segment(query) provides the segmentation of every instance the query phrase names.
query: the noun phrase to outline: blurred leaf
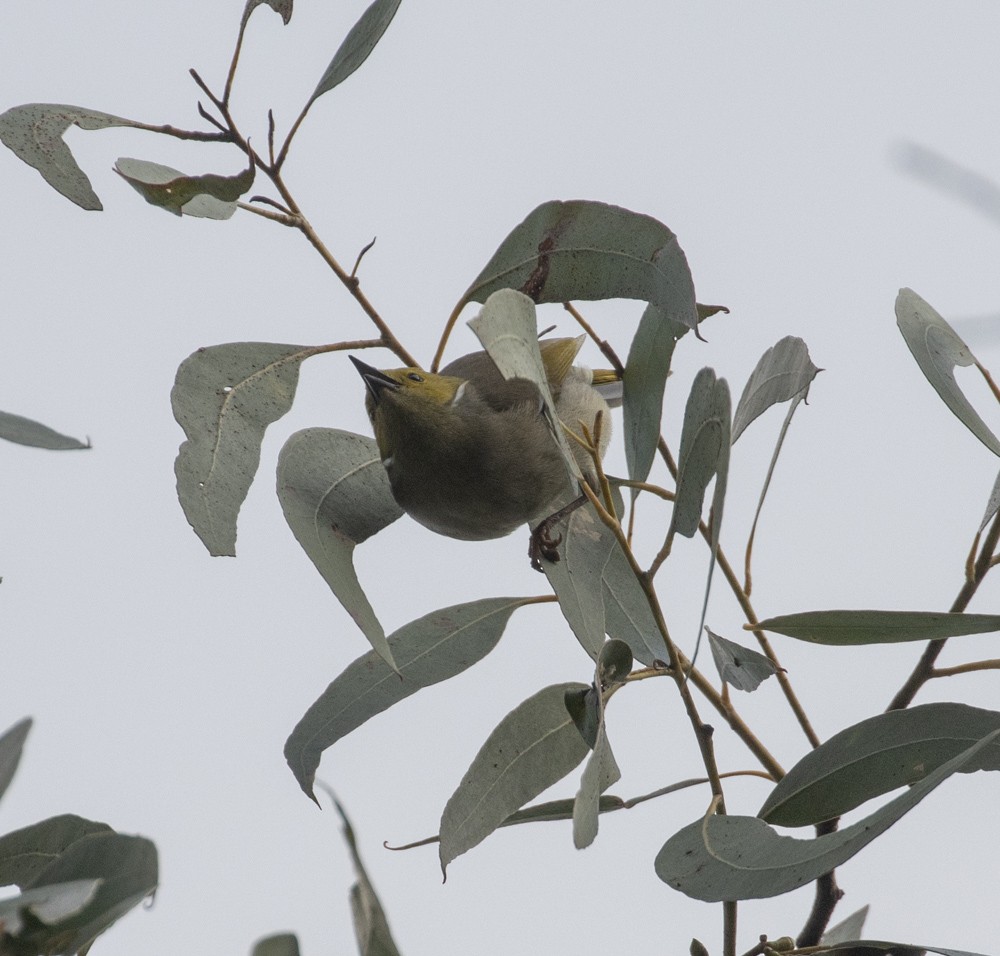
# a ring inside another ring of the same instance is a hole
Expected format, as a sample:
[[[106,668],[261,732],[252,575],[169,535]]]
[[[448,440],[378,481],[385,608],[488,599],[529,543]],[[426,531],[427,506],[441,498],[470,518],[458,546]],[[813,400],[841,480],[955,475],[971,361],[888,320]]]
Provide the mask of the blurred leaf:
[[[937,954],[941,956],[983,956],[983,954],[974,953],[921,945],[914,945],[872,940],[853,940],[822,948],[813,951],[813,956],[825,956],[825,954],[841,953],[845,956],[876,956],[880,953],[887,953],[891,956],[925,956],[930,953]]]
[[[588,748],[566,708],[566,693],[588,689],[586,685],[572,682],[548,686],[523,702],[507,715],[490,735],[444,809],[441,822],[439,854],[443,873],[451,861],[478,844],[503,823],[506,818],[570,772],[587,756]]]
[[[304,792],[312,798],[315,773],[324,750],[371,718],[421,689],[459,674],[483,658],[496,646],[513,612],[531,600],[527,598],[502,597],[485,599],[438,610],[405,625],[387,639],[398,670],[394,671],[379,654],[371,651],[352,662],[328,687],[297,724],[284,747],[286,760]]]
[[[292,15],[293,0],[247,0],[244,10],[240,27],[244,27],[253,11],[259,6],[265,3],[281,16],[284,24],[288,24]],[[281,953],[275,953],[274,956],[281,956]],[[258,956],[255,951],[253,956]],[[284,937],[274,937],[279,939]]]
[[[507,236],[461,300],[483,302],[500,288],[518,289],[537,303],[633,297],[663,308],[671,320],[693,329],[698,321],[693,284],[685,256],[672,232],[656,219],[618,207],[591,201],[552,201],[540,205]]]
[[[6,954],[12,951],[5,941],[8,936],[20,941],[27,921],[31,928],[25,935],[30,937],[33,942],[46,939],[46,929],[79,913],[94,897],[102,881],[91,879],[50,885],[30,890],[17,896],[0,901],[0,951]],[[25,941],[31,952],[31,944]]]
[[[89,441],[84,443],[74,438],[63,435],[36,421],[17,415],[0,411],[0,438],[23,445],[53,450],[64,450],[87,449],[91,447]]]
[[[300,950],[296,935],[291,933],[282,933],[263,938],[253,945],[251,956],[300,956]],[[258,3],[265,0],[257,0]]]
[[[171,394],[172,412],[188,438],[181,444],[175,464],[178,498],[189,522],[212,555],[235,555],[237,515],[259,465],[260,447],[267,426],[289,411],[297,386],[300,362],[316,350],[297,345],[248,342],[219,345],[197,350],[180,365]]]
[[[321,96],[341,83],[361,66],[368,57],[390,24],[400,4],[400,0],[375,0],[366,10],[345,38],[320,80],[309,101],[311,103]]]
[[[979,529],[980,534],[985,529],[988,524],[1000,509],[1000,473],[998,473],[991,491],[986,510]]]
[[[86,879],[98,879],[102,881],[93,899],[78,913],[52,926],[39,929],[36,943],[46,953],[73,954],[84,948],[99,934],[155,890],[158,882],[156,847],[145,838],[114,833],[93,833],[76,841],[37,874],[26,889]],[[22,932],[22,939],[30,935]]]
[[[760,622],[759,628],[813,643],[844,646],[942,639],[962,635],[997,632],[1000,628],[1000,615],[971,614],[961,613],[865,610],[830,610],[807,612],[778,616]]]
[[[0,836],[0,886],[14,884],[23,887],[31,883],[37,874],[75,842],[90,834],[115,832],[106,824],[88,820],[72,814],[56,816]]]
[[[190,176],[170,167],[148,161],[128,158],[118,158],[114,170],[149,203],[162,208],[178,216],[185,215],[218,220],[228,220],[236,210],[236,201],[253,186],[256,166],[251,158],[248,168],[239,174],[230,177],[214,174]]]
[[[36,103],[17,106],[0,115],[0,140],[27,164],[35,168],[52,187],[85,210],[102,210],[103,206],[92,188],[88,178],[79,167],[62,138],[67,129],[74,124],[87,131],[117,126],[138,127],[143,125],[135,121],[97,111],[69,105]]]
[[[951,326],[925,301],[911,289],[903,288],[898,295],[895,307],[898,327],[923,374],[955,416],[993,453],[1000,456],[1000,442],[968,401],[955,380],[954,369],[955,365],[968,366],[976,363],[975,357]]]
[[[932,703],[875,715],[840,732],[801,759],[774,788],[757,815],[769,823],[781,826],[807,826],[840,816],[868,800],[919,781],[993,731],[1000,728],[1000,713],[955,703]],[[1000,769],[1000,742],[981,750],[977,758],[958,768],[962,773]]]
[[[6,731],[0,738],[0,797],[4,794],[12,780],[19,763],[27,736],[32,726],[32,718],[24,718]]]
[[[741,691],[752,692],[766,679],[778,672],[778,668],[770,659],[756,651],[742,646],[715,633],[710,628],[705,627],[716,666],[722,680]]]
[[[286,519],[297,540],[338,599],[358,625],[375,650],[392,666],[393,661],[382,626],[358,580],[353,563],[353,548],[397,519],[403,513],[392,496],[387,475],[374,440],[351,432],[322,428],[311,428],[294,433],[282,447],[277,466],[277,494]]]
[[[764,353],[751,374],[740,398],[734,415],[731,440],[734,444],[748,425],[773,405],[788,401],[805,391],[820,370],[811,362],[806,344],[802,339],[787,335]]]
[[[832,945],[858,939],[863,929],[870,907],[867,904],[830,928],[824,933],[820,941],[820,945]]]
[[[660,879],[691,897],[710,902],[768,898],[786,893],[818,878],[845,862],[889,828],[945,779],[968,762],[978,758],[982,749],[994,742],[1000,731],[996,731],[932,772],[906,792],[857,823],[836,832],[804,840],[779,835],[761,820],[755,817],[714,815],[686,826],[667,841],[656,856],[655,869]]]

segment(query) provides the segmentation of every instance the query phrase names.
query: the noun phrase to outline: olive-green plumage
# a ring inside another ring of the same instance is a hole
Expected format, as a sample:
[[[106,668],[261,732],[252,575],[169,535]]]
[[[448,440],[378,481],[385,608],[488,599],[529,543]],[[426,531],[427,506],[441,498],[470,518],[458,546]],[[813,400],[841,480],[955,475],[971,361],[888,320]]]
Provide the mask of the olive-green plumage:
[[[438,533],[464,540],[483,540],[507,535],[523,523],[546,517],[555,508],[555,500],[573,484],[537,385],[524,379],[505,380],[485,351],[458,358],[435,375],[412,367],[380,371],[351,356],[367,387],[366,404],[393,494],[399,505],[417,521]],[[563,391],[577,404],[584,397],[579,416],[590,425],[596,408],[608,406],[571,366],[580,343],[573,338],[541,342],[543,357],[559,416],[571,427],[579,428],[578,420],[567,420],[560,402]]]

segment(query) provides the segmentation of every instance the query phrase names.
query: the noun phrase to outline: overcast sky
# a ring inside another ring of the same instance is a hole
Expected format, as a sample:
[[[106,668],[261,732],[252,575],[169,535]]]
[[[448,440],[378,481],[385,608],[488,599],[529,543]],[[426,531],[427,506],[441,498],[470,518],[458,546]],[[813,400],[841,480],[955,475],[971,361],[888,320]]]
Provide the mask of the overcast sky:
[[[357,74],[316,103],[285,171],[291,190],[334,254],[349,268],[361,246],[378,236],[361,269],[362,288],[411,351],[428,363],[445,316],[509,230],[543,200],[582,198],[617,203],[666,222],[686,251],[700,300],[730,307],[677,350],[664,425],[675,448],[688,384],[708,364],[739,393],[759,354],[787,333],[804,337],[822,373],[795,419],[758,534],[753,599],[760,616],[839,606],[945,610],[953,599],[998,466],[925,383],[894,325],[897,288],[911,286],[962,330],[984,363],[999,366],[1000,234],[995,220],[900,168],[901,152],[913,143],[997,179],[1000,6],[988,3],[713,3],[406,0],[380,46]],[[242,339],[317,344],[372,335],[364,315],[298,233],[243,213],[224,223],[172,217],[147,205],[110,170],[120,155],[154,160],[194,173],[240,171],[240,153],[126,130],[71,131],[67,139],[107,210],[87,214],[52,191],[36,173],[0,149],[0,272],[5,310],[0,407],[94,442],[91,452],[59,453],[0,446],[5,503],[0,528],[6,726],[29,714],[37,718],[17,778],[2,803],[3,832],[66,811],[153,837],[160,851],[161,887],[152,910],[130,913],[94,950],[106,956],[247,952],[260,935],[293,929],[306,955],[353,951],[346,893],[352,877],[335,815],[304,798],[281,757],[285,738],[308,705],[367,645],[290,535],[273,492],[277,451],[293,430],[318,424],[367,432],[361,383],[342,354],[307,361],[293,411],[268,431],[259,475],[241,515],[237,559],[210,558],[188,526],[174,496],[173,459],[182,437],[168,400],[177,365],[197,347]],[[705,811],[706,791],[689,790],[605,819],[595,846],[575,852],[567,823],[502,831],[453,864],[443,887],[433,847],[392,855],[381,847],[434,834],[442,807],[486,735],[514,705],[550,682],[590,679],[589,662],[552,606],[518,610],[499,648],[475,669],[376,718],[327,754],[320,771],[352,813],[364,856],[404,954],[684,952],[693,935],[719,951],[720,907],[691,902],[656,880],[651,862],[664,839]],[[31,101],[71,103],[149,122],[201,128],[190,66],[221,90],[243,1],[161,5],[43,0],[8,16],[0,36],[0,109]],[[846,894],[838,918],[870,902],[870,937],[996,952],[997,777],[979,773],[953,778],[838,874]],[[434,608],[485,596],[542,593],[546,583],[527,566],[524,535],[477,545],[440,538],[405,519],[359,549],[359,570],[388,631]],[[288,28],[266,7],[252,16],[233,105],[244,131],[262,147],[268,107],[286,130],[365,3],[300,3]],[[918,657],[918,647],[818,648],[776,638],[776,648],[822,737],[883,709]],[[613,791],[629,797],[702,772],[672,684],[648,680],[616,696],[607,719],[623,778]],[[722,545],[739,560],[781,415],[773,411],[749,430],[734,452]],[[697,628],[705,547],[683,540],[659,580],[674,636],[690,650]],[[786,767],[807,748],[773,685],[736,703]],[[741,907],[741,947],[799,930],[813,898],[810,890]],[[998,706],[997,671],[935,683],[918,697]],[[622,301],[584,310],[624,355],[642,305]],[[740,610],[718,581],[707,621],[718,633],[740,640]],[[752,759],[707,709],[724,769],[752,768]],[[755,814],[767,788],[759,779],[726,788],[730,811]],[[953,642],[944,663],[997,656],[995,635]],[[970,610],[996,611],[1000,582],[988,579]],[[641,510],[658,542],[666,514],[650,501]],[[573,334],[564,312],[549,307],[540,320]],[[452,356],[475,346],[464,326],[452,338]],[[625,471],[617,445],[609,470]]]

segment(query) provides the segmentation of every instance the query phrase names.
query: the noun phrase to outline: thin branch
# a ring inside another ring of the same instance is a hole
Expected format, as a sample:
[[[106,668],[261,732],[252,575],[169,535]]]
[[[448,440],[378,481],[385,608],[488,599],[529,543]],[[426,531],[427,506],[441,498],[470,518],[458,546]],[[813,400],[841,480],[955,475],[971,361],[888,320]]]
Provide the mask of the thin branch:
[[[600,338],[596,332],[571,302],[564,302],[563,306],[578,323],[585,332],[594,342],[612,365],[619,378],[624,374],[624,366],[608,341]]]
[[[297,217],[262,209],[244,202],[238,201],[236,206],[243,210],[290,227],[297,227],[298,223]],[[261,200],[264,197],[255,197],[255,199]]]
[[[988,659],[942,668],[933,668],[930,674],[930,679],[939,678],[952,676],[980,671],[995,670],[1000,669],[1000,659]]]
[[[249,19],[245,14],[241,21],[236,42],[228,71],[223,94],[222,102],[228,105],[230,99],[236,71],[244,37],[245,31]]]
[[[350,276],[352,280],[356,279],[358,269],[362,260],[366,253],[372,249],[376,242],[377,237],[373,237],[373,239],[360,250],[356,259],[354,266],[351,271]]]
[[[430,371],[435,372],[438,370],[444,353],[447,342],[460,314],[470,300],[464,295],[453,309],[447,320],[441,336],[431,364]]]
[[[977,360],[973,363],[983,376],[997,401],[1000,402],[1000,390],[994,381],[989,371]]]

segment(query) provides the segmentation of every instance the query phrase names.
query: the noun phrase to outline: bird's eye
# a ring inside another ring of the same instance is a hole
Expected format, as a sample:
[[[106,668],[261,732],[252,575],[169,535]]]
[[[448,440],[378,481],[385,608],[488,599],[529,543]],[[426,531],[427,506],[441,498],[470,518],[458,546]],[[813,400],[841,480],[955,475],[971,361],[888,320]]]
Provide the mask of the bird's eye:
[[[407,377],[411,380],[419,383],[424,381],[424,377],[415,372],[410,372]]]

